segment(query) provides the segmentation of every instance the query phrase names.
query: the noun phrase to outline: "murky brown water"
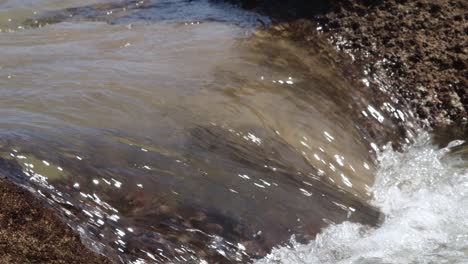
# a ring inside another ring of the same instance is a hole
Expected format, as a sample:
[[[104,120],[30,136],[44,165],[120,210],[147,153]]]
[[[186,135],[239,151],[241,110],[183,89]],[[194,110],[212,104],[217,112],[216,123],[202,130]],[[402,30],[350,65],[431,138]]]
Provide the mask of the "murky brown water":
[[[400,137],[393,127],[396,119],[409,119],[408,115],[394,108],[389,101],[383,105],[373,92],[348,80],[339,74],[328,55],[331,51],[313,47],[306,49],[288,40],[273,36],[256,28],[268,19],[227,6],[200,1],[175,1],[131,2],[60,11],[53,10],[96,3],[101,1],[13,1],[0,1],[0,27],[4,33],[0,34],[0,131],[3,156],[22,167],[20,171],[5,171],[11,178],[44,196],[84,238],[85,242],[116,261],[137,263],[174,261],[184,263],[244,262],[263,255],[274,246],[286,242],[293,233],[304,239],[310,239],[326,224],[348,220],[376,225],[380,215],[364,202],[369,198],[368,187],[372,184],[374,171],[373,152],[386,140],[387,135],[368,136],[369,125]],[[42,27],[28,28],[32,23]]]

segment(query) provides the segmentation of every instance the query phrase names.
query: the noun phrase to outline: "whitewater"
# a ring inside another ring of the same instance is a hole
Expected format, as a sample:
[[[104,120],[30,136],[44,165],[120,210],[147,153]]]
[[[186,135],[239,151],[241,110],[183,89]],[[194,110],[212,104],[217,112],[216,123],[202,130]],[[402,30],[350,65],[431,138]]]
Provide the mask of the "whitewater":
[[[464,148],[462,139],[453,141],[442,149],[434,145],[429,133],[423,133],[416,141],[399,152],[388,147],[378,154],[379,165],[375,182],[372,188],[373,197],[371,203],[380,209],[385,217],[377,228],[349,222],[331,225],[318,234],[315,240],[306,245],[297,243],[292,237],[289,245],[274,249],[271,254],[255,263],[261,264],[274,263],[342,264],[361,263],[383,264],[426,263],[468,263],[468,182],[468,162],[462,151],[453,151]]]

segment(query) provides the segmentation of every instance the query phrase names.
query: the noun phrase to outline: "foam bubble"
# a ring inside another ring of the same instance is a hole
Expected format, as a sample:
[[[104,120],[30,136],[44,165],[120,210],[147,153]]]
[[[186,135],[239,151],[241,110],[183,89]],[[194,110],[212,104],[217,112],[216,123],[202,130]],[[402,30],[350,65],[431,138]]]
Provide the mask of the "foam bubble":
[[[447,155],[448,149],[439,149],[431,144],[429,135],[422,135],[416,143],[401,153],[388,149],[378,155],[380,164],[372,190],[374,197],[371,203],[378,207],[386,215],[382,225],[378,227],[370,227],[348,222],[330,226],[322,231],[315,240],[306,245],[296,243],[293,237],[290,245],[274,249],[269,255],[256,263],[290,263],[327,264],[370,263],[374,264],[387,263],[468,263],[468,162],[454,155]]]

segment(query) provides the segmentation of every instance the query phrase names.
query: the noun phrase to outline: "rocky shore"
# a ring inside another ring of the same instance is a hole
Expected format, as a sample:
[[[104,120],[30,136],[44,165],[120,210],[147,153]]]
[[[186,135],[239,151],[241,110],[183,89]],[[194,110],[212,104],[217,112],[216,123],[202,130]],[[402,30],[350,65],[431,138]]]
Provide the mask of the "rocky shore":
[[[8,180],[0,178],[0,263],[6,264],[29,263],[61,263],[65,264],[78,263],[96,264],[101,263],[111,263],[104,257],[98,255],[87,248],[82,244],[78,235],[74,233],[70,227],[63,223],[51,210],[47,208],[31,193],[25,189],[14,184]]]
[[[305,42],[314,41],[314,36],[320,35],[330,40],[330,44],[351,57],[353,64],[358,65],[368,76],[369,86],[378,89],[383,88],[401,104],[409,107],[426,126],[431,127],[446,126],[450,124],[459,127],[466,126],[468,119],[468,22],[468,2],[464,0],[417,0],[411,1],[399,0],[377,1],[353,0],[334,1],[282,0],[235,0],[234,2],[244,8],[256,10],[271,16],[280,24],[279,31],[290,32],[291,36]],[[107,259],[92,252],[81,244],[80,237],[76,234],[28,191],[4,179],[0,179],[0,263],[110,263]]]
[[[319,34],[325,37],[339,50],[349,54],[356,65],[361,65],[362,71],[367,73],[370,86],[377,86],[386,90],[402,105],[408,106],[422,123],[430,127],[442,127],[450,125],[466,126],[468,115],[468,72],[467,68],[468,56],[468,2],[461,0],[400,0],[378,1],[354,0],[329,1],[233,0],[235,4],[264,13],[275,18],[277,23],[282,25],[283,29],[297,37],[309,41]]]
[[[355,59],[368,65],[370,72],[378,73],[383,71],[386,76],[381,75],[386,81],[390,92],[415,111],[419,118],[426,121],[432,126],[444,126],[448,124],[466,124],[467,120],[468,100],[468,71],[467,67],[468,59],[468,2],[461,0],[421,0],[415,1],[389,0],[370,6],[358,1],[345,1],[334,11],[319,17],[324,31],[329,34],[333,44],[341,49],[354,54]]]

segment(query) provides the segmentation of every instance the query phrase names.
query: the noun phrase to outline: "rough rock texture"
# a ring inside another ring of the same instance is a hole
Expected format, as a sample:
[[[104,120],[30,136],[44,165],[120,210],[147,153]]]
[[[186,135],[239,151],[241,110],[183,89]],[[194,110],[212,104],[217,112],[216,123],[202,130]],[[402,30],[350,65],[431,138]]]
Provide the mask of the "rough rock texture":
[[[467,123],[468,99],[468,1],[462,0],[417,0],[413,1],[397,0],[388,0],[370,6],[360,1],[342,1],[337,9],[319,18],[326,32],[332,36],[332,40],[335,45],[354,54],[357,60],[371,63],[375,71],[384,70],[388,72],[390,91],[409,104],[420,118],[427,121],[433,126],[445,125],[449,123]]]
[[[369,75],[371,84],[382,86],[403,105],[408,105],[422,121],[432,127],[444,126],[448,124],[467,124],[468,112],[468,0],[388,0],[384,1],[354,0],[309,1],[305,0],[286,1],[278,0],[227,0],[272,16],[279,23],[285,24],[288,31],[296,31],[303,35],[303,39],[313,39],[317,34],[317,29],[320,25],[322,35],[328,38],[339,49],[352,55],[354,62],[362,67]]]
[[[74,233],[70,228],[56,217],[51,211],[47,209],[28,191],[4,179],[0,179],[0,263],[4,264],[33,263],[61,263],[65,264],[76,263],[84,263],[88,264],[99,263],[111,263],[103,257],[92,252],[81,243],[79,236]]]

